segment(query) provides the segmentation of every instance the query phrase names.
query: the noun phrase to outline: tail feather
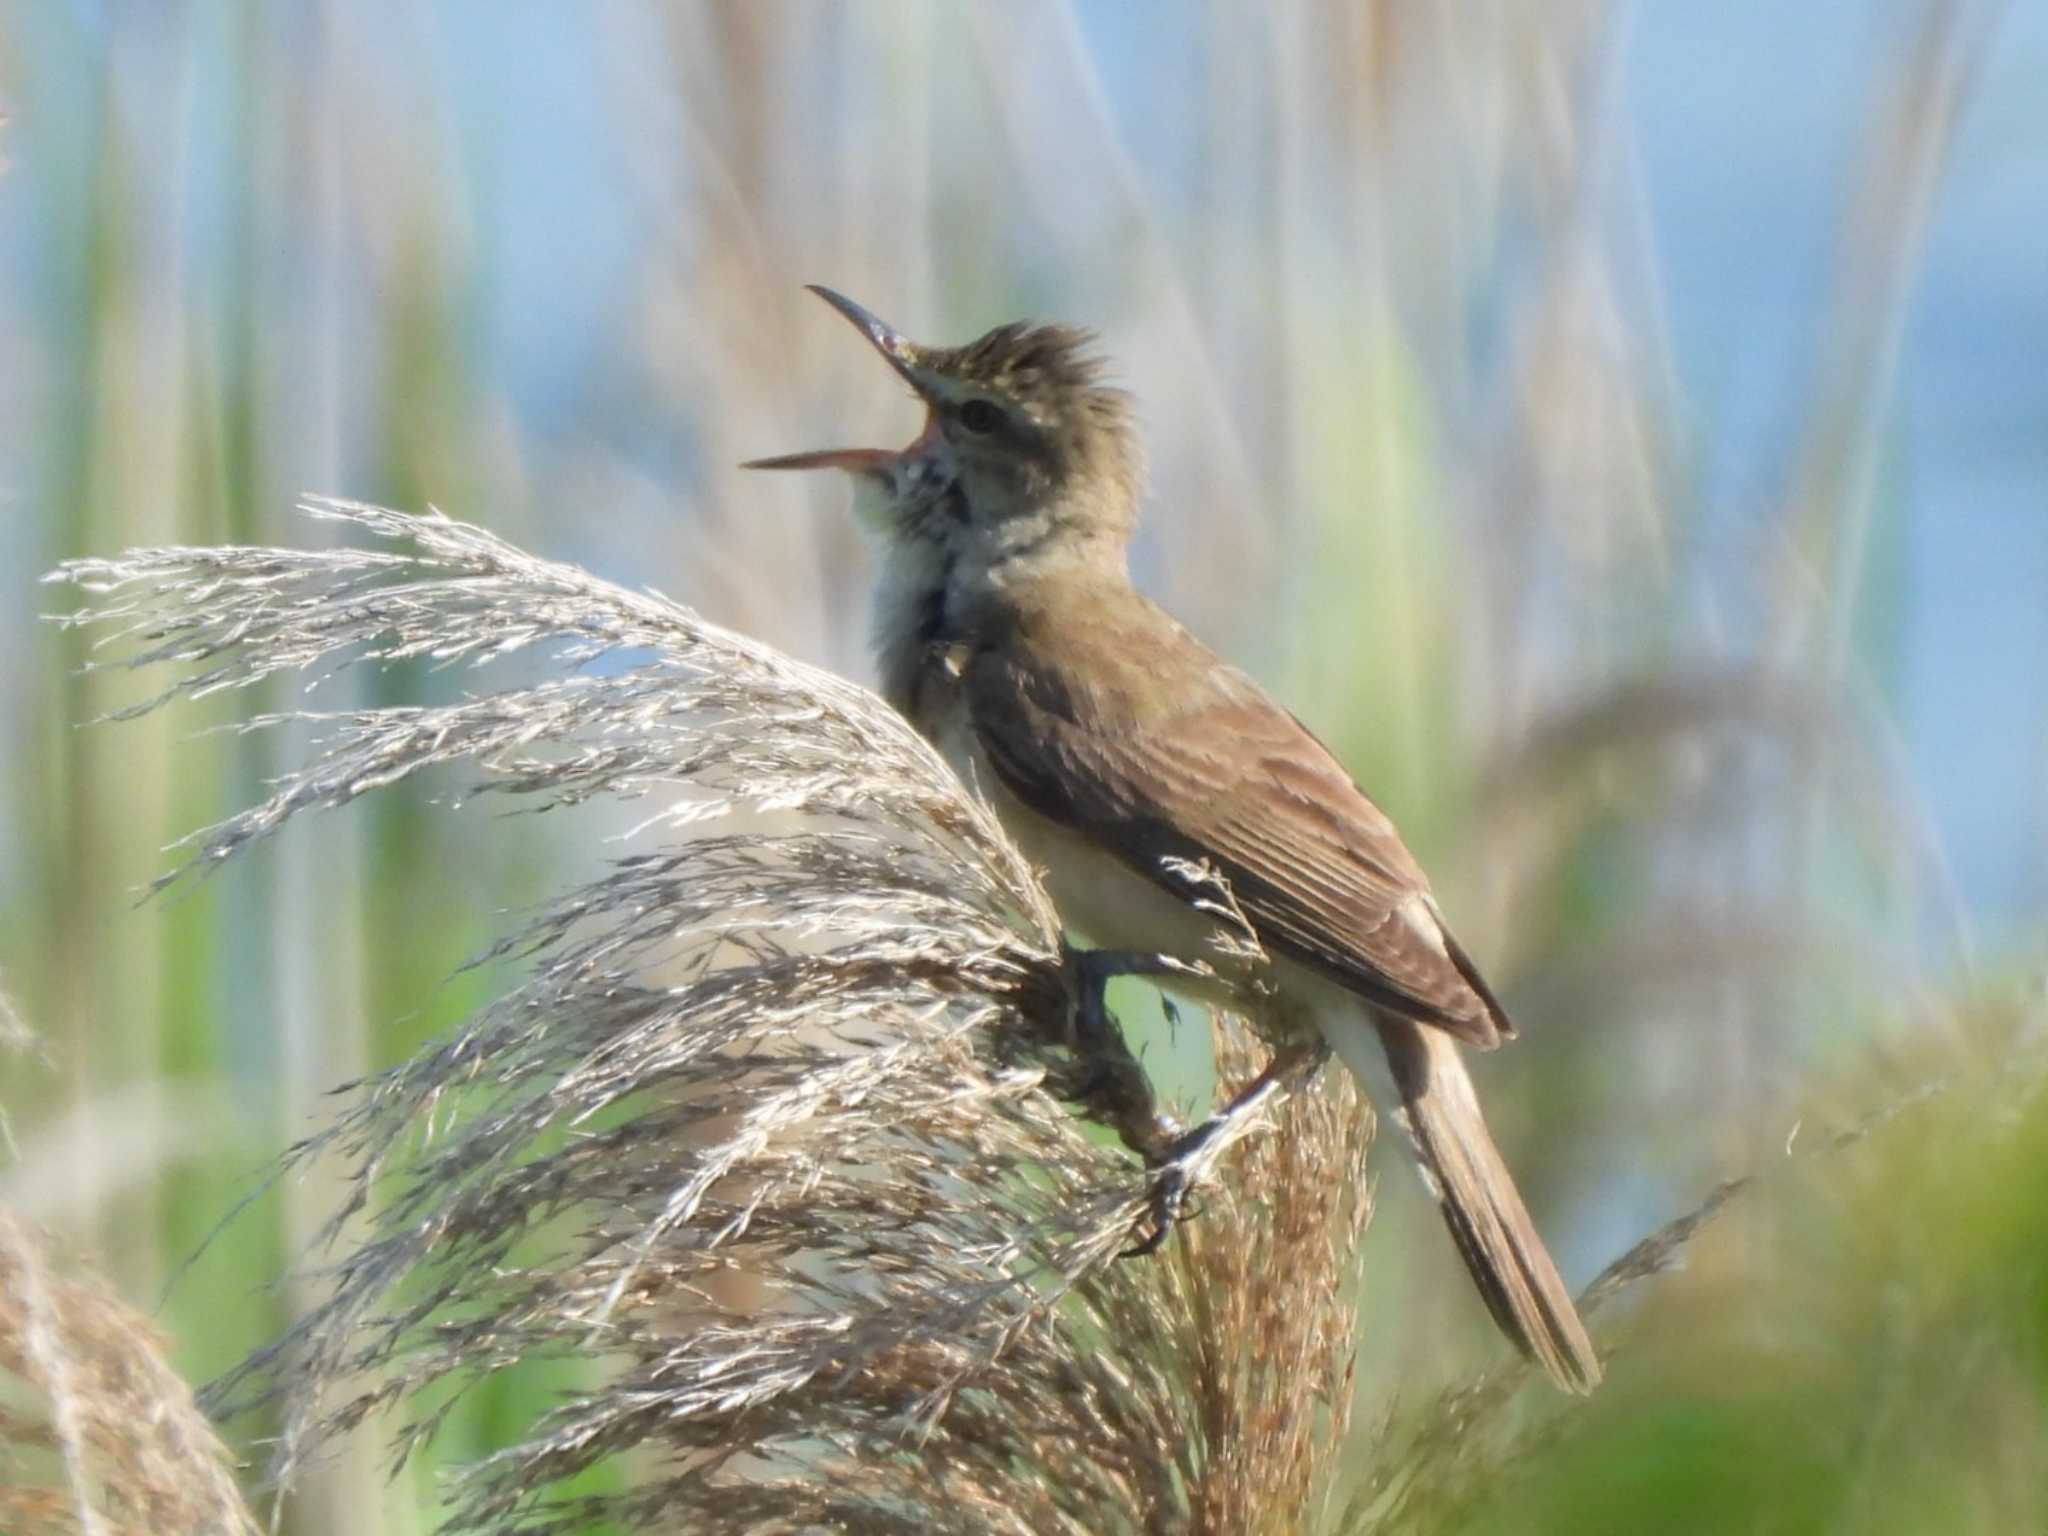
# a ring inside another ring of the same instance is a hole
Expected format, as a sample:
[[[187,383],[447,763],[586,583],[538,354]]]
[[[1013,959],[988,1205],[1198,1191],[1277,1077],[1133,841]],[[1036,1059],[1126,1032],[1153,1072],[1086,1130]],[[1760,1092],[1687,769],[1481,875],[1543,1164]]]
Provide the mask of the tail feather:
[[[1588,1392],[1601,1380],[1601,1365],[1570,1296],[1488,1131],[1456,1040],[1440,1030],[1384,1014],[1376,1022],[1402,1107],[1400,1117],[1469,1272],[1501,1330],[1567,1391]]]

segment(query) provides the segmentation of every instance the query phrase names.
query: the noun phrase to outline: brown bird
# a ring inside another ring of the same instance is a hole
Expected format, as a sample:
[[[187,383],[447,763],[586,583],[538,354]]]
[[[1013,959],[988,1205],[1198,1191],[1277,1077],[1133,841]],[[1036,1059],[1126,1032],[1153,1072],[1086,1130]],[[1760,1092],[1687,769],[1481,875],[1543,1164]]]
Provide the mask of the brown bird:
[[[1368,1085],[1390,1073],[1400,1120],[1471,1275],[1501,1329],[1567,1390],[1588,1391],[1601,1377],[1599,1360],[1482,1117],[1460,1047],[1491,1048],[1514,1032],[1505,1012],[1447,926],[1423,872],[1390,822],[1303,724],[1131,586],[1126,562],[1141,495],[1142,456],[1126,395],[1106,385],[1086,333],[1059,326],[1005,325],[958,349],[919,347],[842,295],[812,289],[858,327],[928,407],[924,430],[903,450],[835,449],[759,460],[749,467],[849,471],[858,515],[885,544],[872,628],[884,693],[994,805],[1010,833],[1043,868],[1062,919],[1106,949],[1094,981],[1126,969],[1174,969],[1174,957],[1211,962],[1230,988],[1264,983],[1284,1041],[1271,1067],[1221,1114],[1165,1152],[1154,1247],[1172,1219],[1193,1151],[1334,1051]],[[1214,939],[1231,923],[1201,871],[1218,876],[1271,963],[1221,958]]]

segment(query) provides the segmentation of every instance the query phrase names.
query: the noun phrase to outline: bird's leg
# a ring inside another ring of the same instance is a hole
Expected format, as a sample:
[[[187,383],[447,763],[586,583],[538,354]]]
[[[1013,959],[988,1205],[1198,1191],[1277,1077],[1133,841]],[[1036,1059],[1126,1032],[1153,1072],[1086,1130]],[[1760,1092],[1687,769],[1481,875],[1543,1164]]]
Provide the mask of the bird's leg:
[[[1076,1044],[1084,1050],[1117,1032],[1107,1009],[1106,992],[1110,981],[1123,976],[1203,976],[1212,974],[1205,968],[1163,953],[1115,949],[1080,949],[1069,946],[1064,954],[1075,998]]]
[[[1186,1213],[1187,1193],[1225,1148],[1242,1135],[1266,1104],[1290,1094],[1313,1077],[1331,1054],[1320,1035],[1283,1046],[1258,1076],[1201,1124],[1185,1131],[1156,1105],[1149,1081],[1117,1029],[1105,1002],[1108,983],[1119,976],[1214,978],[1212,969],[1158,952],[1067,948],[1066,961],[1074,1002],[1074,1046],[1089,1072],[1077,1096],[1154,1168],[1149,1206],[1154,1229],[1122,1256],[1135,1257],[1155,1252]]]
[[[1224,1149],[1242,1135],[1265,1105],[1289,1095],[1309,1082],[1330,1056],[1330,1046],[1319,1036],[1283,1046],[1259,1075],[1207,1120],[1171,1141],[1156,1162],[1149,1205],[1154,1229],[1121,1257],[1140,1257],[1156,1251],[1165,1241],[1177,1220],[1184,1217],[1187,1192]]]
[[[1196,968],[1167,955],[1125,950],[1069,948],[1064,956],[1073,1004],[1072,1045],[1083,1067],[1083,1079],[1073,1095],[1098,1118],[1116,1130],[1126,1145],[1153,1164],[1167,1156],[1181,1134],[1179,1123],[1158,1108],[1149,1080],[1117,1028],[1105,1002],[1108,982],[1122,975],[1159,976],[1192,974]]]

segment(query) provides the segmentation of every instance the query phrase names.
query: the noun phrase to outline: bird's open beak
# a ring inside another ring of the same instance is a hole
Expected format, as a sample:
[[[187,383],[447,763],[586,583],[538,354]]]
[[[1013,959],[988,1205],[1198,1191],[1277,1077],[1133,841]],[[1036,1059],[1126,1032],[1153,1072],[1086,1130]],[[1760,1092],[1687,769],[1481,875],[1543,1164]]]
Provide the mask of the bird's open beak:
[[[924,352],[895,329],[853,301],[823,285],[807,285],[811,291],[845,316],[925,401],[931,399],[918,374]],[[928,414],[923,432],[905,449],[835,448],[758,459],[742,463],[741,468],[779,470],[835,468],[855,472],[868,471],[921,450],[936,430],[936,412]]]

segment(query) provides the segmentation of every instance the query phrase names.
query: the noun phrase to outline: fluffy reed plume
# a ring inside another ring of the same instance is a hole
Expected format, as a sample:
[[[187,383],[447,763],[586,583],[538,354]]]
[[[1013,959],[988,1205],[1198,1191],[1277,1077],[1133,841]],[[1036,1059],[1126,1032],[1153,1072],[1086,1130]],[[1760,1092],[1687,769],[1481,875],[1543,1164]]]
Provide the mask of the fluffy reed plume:
[[[0,1208],[0,1528],[13,1536],[252,1536],[257,1531],[229,1469],[226,1453],[183,1382],[164,1360],[162,1342],[146,1321],[108,1292],[95,1278],[57,1266],[43,1240],[11,1214]]]
[[[455,1474],[450,1530],[564,1532],[600,1515],[629,1530],[1144,1532],[1306,1531],[1322,1503],[1350,1398],[1356,1243],[1369,1214],[1362,1170],[1371,1118],[1341,1080],[1286,1105],[1275,1133],[1239,1141],[1202,1191],[1207,1210],[1154,1262],[1115,1262],[1144,1206],[1140,1165],[1072,1106],[1140,1142],[1155,1129],[1151,1096],[1138,1065],[1113,1042],[1074,1042],[1058,930],[1032,871],[928,748],[871,695],[647,596],[529,556],[473,526],[350,504],[306,506],[386,542],[373,550],[157,549],[59,571],[94,598],[65,622],[100,630],[98,665],[174,667],[177,679],[129,714],[290,671],[415,661],[482,666],[533,649],[555,662],[547,681],[500,683],[442,705],[258,717],[243,729],[305,722],[316,748],[263,802],[201,835],[181,875],[218,865],[306,810],[339,806],[437,764],[466,769],[464,796],[505,795],[532,809],[617,797],[647,804],[626,851],[491,951],[524,963],[523,981],[410,1061],[353,1088],[337,1120],[287,1160],[343,1159],[353,1195],[328,1228],[325,1301],[216,1389],[224,1407],[279,1399],[287,1412],[278,1473],[377,1411],[405,1408],[398,1455],[412,1455],[463,1391],[539,1359],[585,1361],[595,1368],[509,1446]],[[561,1481],[617,1457],[623,1492],[565,1494]],[[1241,1024],[1222,1021],[1220,1066],[1241,1073],[1251,1051]]]

